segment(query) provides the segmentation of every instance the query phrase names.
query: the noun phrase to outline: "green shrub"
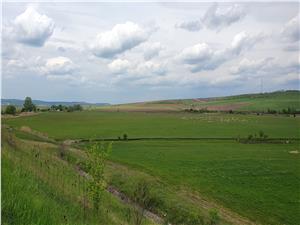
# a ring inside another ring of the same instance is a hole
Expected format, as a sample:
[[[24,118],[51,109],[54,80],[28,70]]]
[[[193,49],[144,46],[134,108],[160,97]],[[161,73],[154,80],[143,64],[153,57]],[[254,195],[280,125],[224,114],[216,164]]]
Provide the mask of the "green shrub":
[[[13,105],[8,105],[5,110],[6,115],[7,114],[14,115],[16,114],[16,107]]]

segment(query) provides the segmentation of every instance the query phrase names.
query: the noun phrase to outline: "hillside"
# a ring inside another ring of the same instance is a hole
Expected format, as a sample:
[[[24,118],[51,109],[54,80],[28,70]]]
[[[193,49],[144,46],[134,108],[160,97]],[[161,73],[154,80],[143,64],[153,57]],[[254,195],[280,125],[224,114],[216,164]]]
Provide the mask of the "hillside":
[[[296,110],[300,110],[300,91],[294,90],[289,90],[287,91],[279,91],[267,93],[255,94],[248,94],[222,97],[206,98],[185,99],[165,100],[146,102],[135,103],[106,106],[100,108],[101,110],[114,111],[145,111],[149,112],[154,111],[181,111],[187,109],[204,109],[212,111],[227,111],[231,110],[238,111],[266,111],[269,109],[278,111],[282,111],[284,109],[291,108]]]
[[[74,101],[69,102],[67,101],[48,101],[36,100],[32,100],[34,104],[35,104],[38,106],[50,107],[52,105],[63,105],[70,106],[75,104],[79,104],[83,106],[101,106],[110,105],[107,103],[92,103],[84,102],[78,101],[80,102]],[[23,106],[24,100],[18,99],[1,99],[1,105],[3,106],[10,105],[14,105],[19,107]]]

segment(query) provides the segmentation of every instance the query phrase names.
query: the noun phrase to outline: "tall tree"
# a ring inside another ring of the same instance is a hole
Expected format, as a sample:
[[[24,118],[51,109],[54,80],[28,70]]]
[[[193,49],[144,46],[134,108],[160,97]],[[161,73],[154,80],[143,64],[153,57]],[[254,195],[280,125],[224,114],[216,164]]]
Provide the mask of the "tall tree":
[[[24,101],[23,107],[23,111],[28,112],[36,111],[36,107],[34,103],[33,105],[32,99],[30,97],[26,97]]]

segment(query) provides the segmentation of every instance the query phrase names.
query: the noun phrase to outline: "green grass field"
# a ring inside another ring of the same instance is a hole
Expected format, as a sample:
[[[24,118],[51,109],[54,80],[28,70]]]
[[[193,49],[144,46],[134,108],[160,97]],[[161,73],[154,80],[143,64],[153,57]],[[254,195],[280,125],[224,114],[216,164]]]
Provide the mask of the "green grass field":
[[[138,137],[235,137],[239,136],[244,137],[262,130],[270,137],[275,138],[300,138],[299,128],[300,122],[300,117],[295,118],[282,115],[275,116],[267,115],[260,116],[252,115],[210,114],[172,113],[145,113],[84,111],[71,113],[63,112],[43,113],[33,116],[4,119],[4,123],[16,127],[28,126],[33,129],[48,134],[51,138],[62,139],[99,138],[114,138],[121,137],[126,133],[129,138]]]
[[[299,150],[299,142],[293,142],[289,144],[243,144],[232,141],[163,141],[137,141],[133,142],[118,142],[114,143],[113,151],[111,156],[112,160],[123,163],[131,167],[145,171],[150,174],[159,177],[173,186],[182,186],[189,187],[207,197],[221,203],[239,213],[250,218],[254,221],[259,221],[265,224],[296,224],[300,220],[299,213],[300,160],[299,155],[288,153],[291,151]]]

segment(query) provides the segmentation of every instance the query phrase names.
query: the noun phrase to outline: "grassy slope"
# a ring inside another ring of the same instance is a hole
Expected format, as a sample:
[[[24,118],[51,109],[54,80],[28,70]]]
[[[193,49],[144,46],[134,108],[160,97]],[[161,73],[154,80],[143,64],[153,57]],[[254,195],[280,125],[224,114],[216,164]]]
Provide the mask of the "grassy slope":
[[[300,219],[298,211],[300,206],[298,201],[299,197],[300,176],[299,155],[291,154],[288,152],[294,150],[299,150],[299,142],[294,142],[290,144],[241,144],[230,141],[215,141],[211,142],[195,141],[175,142],[171,141],[165,142],[149,142],[141,141],[139,142],[118,142],[114,144],[114,150],[112,154],[112,159],[129,165],[135,168],[141,169],[153,175],[161,177],[164,181],[174,186],[182,185],[193,189],[210,198],[212,198],[241,214],[253,219],[258,220],[264,224],[296,224]]]
[[[232,105],[232,109],[242,111],[267,111],[268,107],[270,109],[279,110],[286,109],[289,107],[300,110],[300,91],[286,91],[284,92],[276,92],[260,94],[252,94],[223,97],[200,99],[166,100],[128,104],[124,104],[112,106],[107,106],[101,107],[98,109],[106,110],[143,111],[141,110],[150,111],[179,111],[188,108],[190,108],[192,104],[194,108],[205,108],[215,106],[221,106]],[[231,108],[226,108],[227,111]],[[242,105],[235,106],[239,104]]]
[[[85,179],[78,174],[72,166],[58,158],[57,147],[53,144],[29,141],[20,140],[11,135],[3,128],[2,133],[2,222],[4,224],[39,224],[43,225],[58,224],[103,224],[118,225],[122,224],[127,225],[132,224],[125,221],[129,207],[122,204],[116,199],[108,193],[104,193],[101,200],[101,211],[96,213],[92,209],[87,196],[87,192],[83,190],[88,186]],[[83,203],[83,198],[87,198],[86,203]],[[83,204],[87,206],[84,211]],[[146,220],[144,224],[150,224]],[[26,136],[27,139],[31,137]]]
[[[43,113],[35,116],[27,117],[21,117],[3,120],[3,122],[16,127],[28,126],[33,129],[48,134],[51,138],[64,139],[89,138],[116,138],[126,133],[129,138],[136,137],[229,137],[246,136],[250,134],[256,133],[262,130],[271,137],[299,137],[300,117],[295,118],[284,116],[275,116],[267,115],[263,116],[249,115],[209,114],[171,113],[142,113],[110,112],[84,111],[71,113],[61,112]]]

